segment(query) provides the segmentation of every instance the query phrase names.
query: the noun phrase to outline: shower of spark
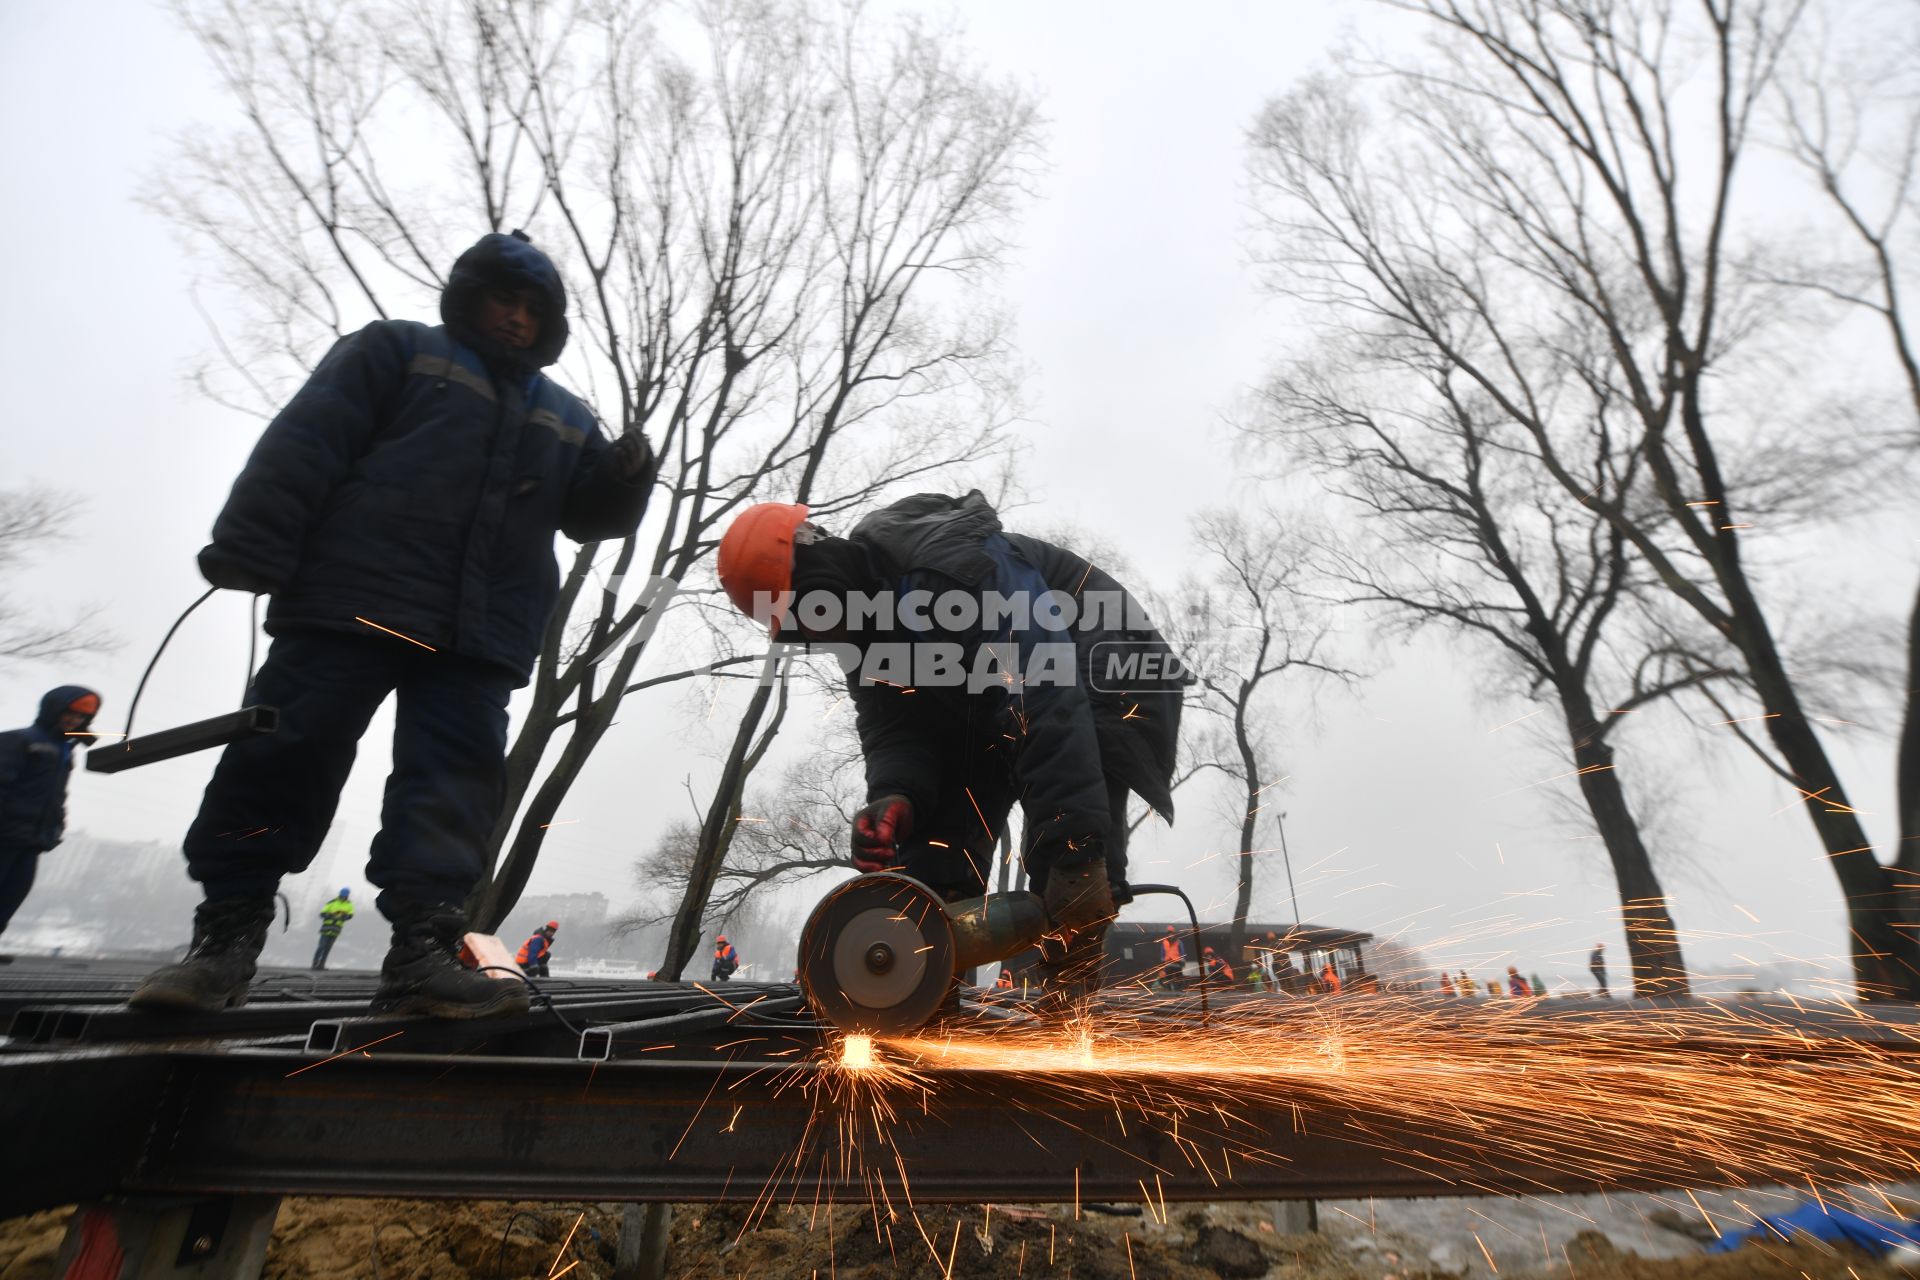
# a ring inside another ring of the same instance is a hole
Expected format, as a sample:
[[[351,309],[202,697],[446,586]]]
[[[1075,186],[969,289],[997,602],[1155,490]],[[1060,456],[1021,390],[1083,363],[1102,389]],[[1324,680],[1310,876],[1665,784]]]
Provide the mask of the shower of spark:
[[[862,1070],[871,1068],[875,1065],[874,1052],[874,1044],[872,1036],[855,1034],[846,1036],[841,1042],[840,1065],[849,1070]]]
[[[1706,1002],[1666,1009],[1546,1011],[1544,1005],[1385,997],[1313,1000],[1229,999],[1211,1025],[1198,1025],[1184,1001],[1112,996],[1066,1024],[984,1017],[897,1039],[844,1038],[826,1050],[808,1075],[814,1113],[806,1150],[793,1152],[761,1203],[843,1200],[850,1185],[888,1223],[913,1213],[912,1166],[899,1138],[941,1112],[943,1092],[983,1089],[1010,1111],[1075,1127],[1110,1146],[1115,1163],[1133,1161],[1148,1200],[1234,1197],[1235,1170],[1299,1168],[1304,1186],[1328,1172],[1311,1166],[1335,1143],[1387,1153],[1392,1164],[1465,1191],[1525,1195],[1565,1189],[1731,1186],[1783,1183],[1818,1188],[1845,1204],[1852,1186],[1915,1177],[1920,1158],[1920,1023],[1877,1018],[1872,1005]],[[1168,1137],[1179,1160],[1150,1166],[1124,1142],[1146,1130]],[[996,1167],[1055,1159],[1037,1137],[1031,1151],[995,1150]]]

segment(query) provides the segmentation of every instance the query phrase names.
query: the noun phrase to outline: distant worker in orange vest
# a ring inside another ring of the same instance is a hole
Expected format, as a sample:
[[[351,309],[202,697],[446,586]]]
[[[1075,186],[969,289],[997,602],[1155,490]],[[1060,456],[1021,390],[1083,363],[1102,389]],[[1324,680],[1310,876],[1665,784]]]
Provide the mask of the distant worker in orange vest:
[[[1010,970],[1003,965],[1000,969],[996,981],[996,990],[1010,991],[1015,987]]]
[[[1203,948],[1205,977],[1210,983],[1230,984],[1236,979],[1232,967],[1210,947]]]
[[[529,977],[546,977],[554,938],[558,927],[557,921],[549,921],[531,935],[516,954],[515,960]]]
[[[715,949],[712,958],[711,979],[715,981],[728,981],[740,965],[737,951],[728,941],[725,935],[719,935],[716,939]]]
[[[1324,992],[1331,995],[1339,995],[1342,989],[1342,981],[1332,961],[1328,960],[1324,966],[1319,976]]]
[[[1515,998],[1530,998],[1533,993],[1525,977],[1519,974],[1516,966],[1507,966],[1507,994]]]
[[[1185,953],[1174,926],[1169,925],[1160,939],[1161,963],[1158,977],[1162,984],[1169,987],[1177,985],[1184,973]]]

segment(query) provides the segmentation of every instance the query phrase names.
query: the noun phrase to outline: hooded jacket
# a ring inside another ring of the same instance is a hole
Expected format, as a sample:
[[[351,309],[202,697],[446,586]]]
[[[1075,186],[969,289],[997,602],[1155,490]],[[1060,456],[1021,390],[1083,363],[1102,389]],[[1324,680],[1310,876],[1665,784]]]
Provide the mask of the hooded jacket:
[[[0,848],[45,852],[59,845],[66,823],[65,803],[74,743],[59,728],[59,718],[77,699],[95,694],[82,686],[61,686],[49,691],[42,700],[33,726],[0,734]]]
[[[914,495],[871,514],[857,524],[848,539],[864,550],[882,584],[902,597],[914,590],[1025,593],[1032,599],[1052,590],[1072,596],[1086,612],[1070,632],[981,630],[962,636],[930,634],[901,638],[956,640],[967,650],[969,665],[981,644],[1014,645],[1024,654],[1039,644],[1071,641],[1076,664],[1071,681],[970,694],[963,686],[904,690],[897,685],[864,683],[853,673],[850,684],[866,764],[869,798],[902,793],[924,811],[940,791],[940,742],[960,733],[1018,742],[1014,766],[1026,823],[1029,866],[1069,865],[1090,858],[1109,837],[1107,779],[1119,781],[1172,821],[1171,785],[1182,700],[1182,680],[1117,682],[1096,677],[1109,651],[1150,650],[1164,658],[1172,652],[1119,583],[1080,555],[1038,539],[1003,532],[997,514],[977,490],[964,496]],[[1126,602],[1119,617],[1095,607],[1096,600]],[[995,700],[995,714],[981,717],[975,698]]]
[[[653,468],[632,482],[605,463],[609,447],[588,407],[539,371],[557,360],[567,340],[565,289],[553,264],[518,232],[485,236],[456,261],[441,300],[442,325],[380,320],[341,340],[266,430],[232,489],[201,562],[237,570],[271,592],[266,629],[319,628],[369,634],[369,623],[431,646],[504,666],[528,678],[559,590],[552,538],[557,530],[580,542],[625,537],[638,525],[653,481]],[[537,343],[524,351],[507,348],[471,325],[474,306],[487,288],[531,288],[544,300]]]

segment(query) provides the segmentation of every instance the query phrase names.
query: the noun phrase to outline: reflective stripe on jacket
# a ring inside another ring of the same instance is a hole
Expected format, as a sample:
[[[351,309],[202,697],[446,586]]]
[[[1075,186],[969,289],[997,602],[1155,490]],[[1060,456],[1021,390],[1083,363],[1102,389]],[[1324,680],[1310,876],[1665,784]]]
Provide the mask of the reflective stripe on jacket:
[[[351,902],[335,898],[323,905],[319,913],[321,918],[320,933],[326,937],[338,937],[344,926],[354,915],[354,907]]]

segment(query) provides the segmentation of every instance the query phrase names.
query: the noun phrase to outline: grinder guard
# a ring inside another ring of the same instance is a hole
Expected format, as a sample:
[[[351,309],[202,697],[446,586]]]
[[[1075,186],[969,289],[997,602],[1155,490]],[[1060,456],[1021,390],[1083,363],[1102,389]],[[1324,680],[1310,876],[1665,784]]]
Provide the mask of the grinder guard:
[[[798,968],[803,989],[814,1012],[844,1031],[882,1036],[908,1033],[922,1026],[944,1002],[955,974],[953,933],[940,895],[914,879],[889,873],[866,874],[839,886],[818,904],[802,930]]]
[[[936,892],[908,876],[872,872],[837,887],[818,905],[801,932],[799,974],[814,1012],[847,1032],[882,1035],[906,1034],[923,1026],[942,1006],[957,974],[976,966],[1006,959],[1037,944],[1051,928],[1039,895],[1019,891],[946,904]]]

